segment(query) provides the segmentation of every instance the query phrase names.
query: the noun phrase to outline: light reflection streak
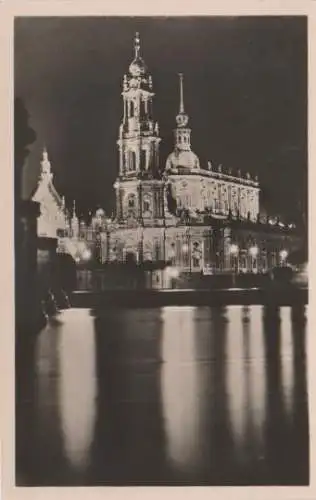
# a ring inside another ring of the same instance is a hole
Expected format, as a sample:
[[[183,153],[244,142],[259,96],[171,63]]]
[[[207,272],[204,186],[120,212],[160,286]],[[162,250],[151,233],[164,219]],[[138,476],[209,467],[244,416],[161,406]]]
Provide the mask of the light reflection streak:
[[[231,424],[237,453],[246,459],[246,454],[250,459],[249,448],[251,442],[252,453],[261,454],[262,450],[264,427],[266,415],[265,396],[266,387],[265,370],[264,333],[262,323],[262,306],[253,306],[249,309],[237,306],[228,308],[227,358],[227,388],[229,403]]]
[[[292,324],[291,313],[291,307],[283,307],[281,311],[280,346],[281,356],[281,380],[283,396],[284,406],[289,418],[291,418],[293,413],[294,381],[294,352]]]
[[[246,383],[245,372],[243,362],[243,358],[244,354],[243,349],[242,307],[238,306],[233,306],[228,308],[227,343],[227,384],[228,404],[230,415],[231,425],[235,442],[240,452],[244,443],[244,432],[246,424]]]
[[[36,364],[36,371],[37,395],[36,402],[38,406],[38,412],[36,412],[36,418],[39,420],[35,422],[35,429],[45,437],[45,442],[55,430],[58,435],[58,415],[57,411],[58,391],[57,379],[59,370],[58,347],[58,342],[60,333],[56,326],[49,323],[42,331],[38,337],[35,354]]]
[[[249,364],[249,384],[250,390],[249,407],[252,417],[252,424],[255,430],[254,438],[257,445],[257,453],[262,453],[262,449],[264,438],[264,429],[266,418],[266,391],[265,350],[264,336],[263,319],[263,306],[251,306],[250,322],[249,351],[250,355]]]
[[[96,407],[96,374],[94,324],[93,319],[88,310],[81,309],[73,310],[69,309],[63,313],[64,324],[60,333],[59,350],[60,365],[59,390],[61,420],[66,454],[70,462],[75,469],[80,470],[84,468],[89,460],[90,447],[93,437]]]
[[[198,369],[195,357],[195,325],[194,321],[195,307],[164,307],[162,313],[163,319],[162,358],[164,362],[162,369],[162,391],[163,409],[169,459],[177,469],[188,472],[193,470],[200,463],[202,451],[200,424],[200,408],[201,400],[199,396]]]

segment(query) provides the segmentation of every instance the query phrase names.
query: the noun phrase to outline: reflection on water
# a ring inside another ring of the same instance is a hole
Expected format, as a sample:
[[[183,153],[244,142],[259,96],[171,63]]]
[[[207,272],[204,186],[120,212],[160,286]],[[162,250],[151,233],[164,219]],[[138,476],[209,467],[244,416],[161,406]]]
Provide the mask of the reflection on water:
[[[287,416],[290,421],[292,419],[294,398],[294,354],[293,335],[291,317],[291,307],[284,307],[282,311],[282,318],[280,331],[281,353],[281,371],[282,389],[284,401],[284,405],[288,415]]]
[[[88,310],[67,310],[41,332],[33,346],[28,345],[17,360],[17,465],[17,485],[189,484],[306,484],[308,480],[308,433],[305,354],[305,309],[230,306],[225,308],[191,307],[170,307],[151,309],[106,310],[95,316]]]
[[[65,453],[72,467],[80,472],[84,471],[90,460],[89,454],[93,436],[95,421],[97,387],[96,374],[95,341],[93,323],[85,311],[79,310],[65,311],[65,321],[60,334],[58,349],[60,363],[59,384],[59,401],[60,417],[64,441]]]
[[[161,373],[162,385],[162,401],[164,421],[164,428],[167,440],[167,457],[177,470],[190,474],[194,469],[200,467],[204,454],[203,419],[203,407],[205,403],[203,396],[203,382],[202,373],[203,367],[196,355],[195,316],[195,307],[189,307],[179,308],[171,307],[163,309],[162,354],[163,365]]]

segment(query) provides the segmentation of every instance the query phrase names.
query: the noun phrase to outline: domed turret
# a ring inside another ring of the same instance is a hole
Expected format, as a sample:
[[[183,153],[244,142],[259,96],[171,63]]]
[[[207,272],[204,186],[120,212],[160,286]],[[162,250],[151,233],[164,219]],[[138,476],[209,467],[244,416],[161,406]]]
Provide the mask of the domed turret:
[[[187,127],[189,118],[184,109],[183,92],[183,75],[179,73],[180,83],[180,99],[179,112],[176,117],[177,128],[174,130],[175,140],[175,144],[174,151],[168,156],[165,168],[166,172],[181,169],[185,169],[189,171],[200,168],[200,164],[199,159],[195,153],[191,149],[190,137],[191,133],[191,129]]]
[[[166,171],[176,169],[183,168],[189,170],[198,169],[200,168],[200,164],[198,156],[192,151],[180,150],[175,149],[173,152],[168,155],[166,162]]]

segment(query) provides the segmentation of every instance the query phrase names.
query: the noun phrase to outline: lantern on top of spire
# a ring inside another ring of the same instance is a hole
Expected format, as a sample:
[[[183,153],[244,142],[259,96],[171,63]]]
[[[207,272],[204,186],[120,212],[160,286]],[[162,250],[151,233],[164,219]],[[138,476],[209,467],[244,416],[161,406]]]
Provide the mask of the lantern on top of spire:
[[[42,155],[41,168],[41,179],[44,180],[51,181],[53,177],[53,175],[51,172],[51,164],[48,157],[48,153],[46,147],[44,147]]]
[[[140,55],[140,39],[138,31],[135,36],[134,43],[134,58],[132,62],[129,67],[129,71],[132,76],[135,77],[143,76],[146,73],[147,69],[144,61]]]

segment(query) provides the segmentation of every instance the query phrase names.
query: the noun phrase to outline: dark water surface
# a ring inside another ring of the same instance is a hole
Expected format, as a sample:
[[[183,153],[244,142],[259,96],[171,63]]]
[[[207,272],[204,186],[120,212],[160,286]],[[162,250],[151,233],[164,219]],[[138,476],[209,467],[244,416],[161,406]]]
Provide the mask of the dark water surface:
[[[306,307],[265,308],[261,306],[233,306],[225,308],[191,307],[109,310],[97,317],[88,309],[72,309],[62,312],[58,318],[44,329],[31,345],[20,347],[17,356],[16,457],[16,484],[21,485],[215,485],[308,484],[308,423],[305,349]]]

